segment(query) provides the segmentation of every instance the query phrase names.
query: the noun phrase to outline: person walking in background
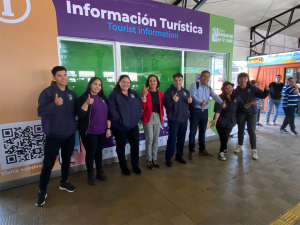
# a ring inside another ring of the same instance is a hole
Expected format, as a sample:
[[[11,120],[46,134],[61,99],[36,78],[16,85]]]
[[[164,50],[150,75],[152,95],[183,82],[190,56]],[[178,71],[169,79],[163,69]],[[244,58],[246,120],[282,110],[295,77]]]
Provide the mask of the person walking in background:
[[[258,157],[256,146],[256,134],[255,134],[257,119],[256,110],[257,112],[257,105],[252,105],[247,109],[242,109],[237,111],[238,136],[238,148],[233,152],[238,153],[243,151],[244,133],[245,129],[245,125],[247,122],[247,130],[249,135],[250,143],[252,151],[252,159],[256,160]],[[249,75],[243,72],[238,75],[237,80],[239,84],[235,90],[235,94],[243,99],[244,102],[253,102],[258,98],[263,99],[267,97],[269,93],[269,86],[266,85],[265,90],[263,91],[256,87],[250,84]]]
[[[270,115],[274,105],[275,105],[274,112],[274,114],[271,125],[276,125],[276,120],[278,116],[279,109],[281,102],[282,94],[282,90],[285,84],[281,83],[282,77],[281,75],[277,75],[275,78],[275,81],[270,83],[269,86],[270,90],[270,94],[268,97],[268,108],[266,114],[266,125],[270,125],[269,120],[270,122]]]
[[[68,180],[70,165],[70,159],[73,153],[75,142],[75,133],[77,126],[75,119],[76,113],[75,114],[77,97],[75,93],[67,87],[68,77],[66,68],[62,66],[57,66],[52,69],[53,80],[50,86],[42,91],[38,99],[38,114],[41,118],[43,132],[44,132],[46,136],[44,150],[43,167],[40,176],[38,197],[37,197],[35,205],[37,206],[41,206],[45,204],[45,200],[47,196],[47,187],[50,179],[51,173],[60,150],[61,149],[62,164],[61,169],[62,179],[60,183],[59,189],[68,191],[69,192],[74,192],[77,188],[70,184]]]
[[[85,161],[86,161],[88,183],[93,186],[97,184],[96,177],[102,181],[107,181],[108,177],[104,173],[102,169],[102,151],[106,140],[111,134],[111,122],[108,118],[108,112],[107,99],[103,92],[102,80],[97,77],[92,77],[88,83],[86,90],[78,99],[77,109],[78,123],[78,128],[86,153]],[[96,176],[94,174],[94,160],[95,162],[97,171]]]
[[[205,144],[205,134],[207,129],[208,119],[209,98],[211,97],[224,108],[226,104],[212,89],[208,84],[211,76],[209,71],[206,70],[201,72],[200,78],[200,82],[195,82],[191,84],[190,89],[191,94],[193,99],[193,103],[190,108],[190,114],[191,112],[190,121],[189,146],[189,158],[191,161],[194,157],[193,154],[195,151],[195,137],[197,130],[198,125],[199,127],[199,136],[198,140],[199,144],[199,155],[206,156],[214,156],[207,151]]]
[[[169,137],[167,142],[166,153],[165,152],[166,165],[171,168],[173,165],[171,160],[173,156],[175,151],[175,146],[177,150],[176,157],[177,161],[183,164],[186,164],[186,162],[183,158],[183,150],[185,139],[188,119],[190,115],[189,110],[189,104],[192,103],[192,98],[190,94],[187,90],[182,87],[183,81],[183,76],[180,72],[173,75],[173,83],[169,89],[165,92],[163,101],[165,106],[168,120],[169,128]]]
[[[111,116],[111,121],[112,131],[116,141],[116,151],[118,156],[119,162],[120,167],[124,175],[129,175],[132,173],[128,170],[125,154],[126,140],[128,140],[131,148],[130,150],[131,154],[131,162],[133,170],[137,175],[141,173],[139,166],[139,129],[138,124],[142,117],[142,100],[140,96],[134,90],[130,89],[130,85],[131,81],[129,75],[121,75],[113,90],[109,96],[108,101],[108,105],[109,113]]]
[[[282,92],[282,104],[285,115],[285,117],[282,125],[280,129],[281,134],[282,133],[286,134],[289,132],[285,129],[289,124],[291,131],[291,135],[296,136],[299,134],[296,132],[295,121],[295,110],[298,104],[298,95],[299,91],[298,86],[297,86],[293,77],[289,77],[287,80],[287,85],[284,86]]]
[[[210,122],[212,127],[216,126],[220,140],[219,159],[223,161],[227,161],[226,160],[225,154],[228,154],[227,147],[228,139],[233,128],[236,124],[236,112],[239,108],[243,108],[247,109],[252,105],[258,103],[255,101],[245,104],[241,97],[234,95],[233,90],[234,84],[226,81],[223,84],[221,89],[222,93],[219,97],[224,101],[226,101],[226,106],[224,109],[219,103],[215,102],[214,110],[215,114],[214,115],[214,119]]]
[[[145,136],[146,148],[147,167],[153,170],[153,167],[160,168],[160,166],[157,162],[158,140],[160,133],[160,129],[163,124],[164,126],[164,120],[163,97],[163,92],[157,89],[161,86],[157,76],[151,75],[147,78],[146,85],[142,93],[142,107],[143,111],[142,118]]]

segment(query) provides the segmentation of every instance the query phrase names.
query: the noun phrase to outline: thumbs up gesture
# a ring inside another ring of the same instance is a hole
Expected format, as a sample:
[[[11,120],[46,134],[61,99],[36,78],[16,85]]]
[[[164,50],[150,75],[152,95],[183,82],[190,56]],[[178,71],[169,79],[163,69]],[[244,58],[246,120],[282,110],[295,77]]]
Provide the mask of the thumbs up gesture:
[[[56,104],[54,105],[61,106],[63,103],[63,99],[60,97],[58,97],[58,94],[56,94],[54,103]]]
[[[205,99],[204,101],[200,103],[200,106],[203,108],[206,106]]]
[[[149,87],[146,88],[144,84],[144,90],[142,92],[142,97],[145,101],[146,99],[146,97],[148,93]]]
[[[173,97],[173,99],[176,103],[179,99],[178,95],[177,97],[177,92]]]
[[[85,103],[88,105],[89,105],[93,104],[94,100],[93,97],[92,99],[88,93],[88,97]]]
[[[226,107],[226,101],[224,101],[221,103],[221,107],[224,108]]]
[[[192,99],[191,94],[187,100],[189,104],[192,103]]]

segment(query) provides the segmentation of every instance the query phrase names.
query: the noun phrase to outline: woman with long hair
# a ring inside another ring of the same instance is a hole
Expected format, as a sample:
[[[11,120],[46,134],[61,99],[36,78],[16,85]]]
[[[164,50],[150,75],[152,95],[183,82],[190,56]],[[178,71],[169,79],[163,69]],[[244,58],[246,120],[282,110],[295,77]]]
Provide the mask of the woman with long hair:
[[[238,135],[238,148],[233,152],[238,153],[243,151],[244,133],[245,127],[246,122],[247,124],[247,130],[249,135],[250,143],[252,151],[252,159],[256,160],[258,158],[256,146],[256,134],[255,134],[257,119],[256,110],[257,112],[257,102],[256,105],[252,105],[247,109],[238,110],[237,113]],[[248,102],[255,101],[257,98],[262,99],[266,98],[269,94],[269,86],[267,85],[265,86],[265,90],[263,91],[256,87],[251,85],[250,82],[249,75],[243,72],[238,75],[237,81],[238,85],[235,90],[235,94],[243,99],[244,102]]]
[[[109,96],[108,101],[108,106],[111,117],[112,132],[115,137],[116,143],[116,151],[118,156],[120,167],[124,175],[130,175],[131,173],[127,167],[127,163],[125,157],[125,152],[126,140],[128,140],[131,147],[131,162],[133,170],[137,175],[141,173],[139,166],[139,129],[138,124],[141,119],[142,115],[142,101],[140,96],[134,90],[130,89],[130,85],[131,81],[129,75],[121,75],[113,90]]]
[[[77,108],[78,124],[78,128],[84,147],[86,151],[86,156],[85,158],[88,175],[88,183],[91,185],[96,185],[97,183],[96,177],[97,178],[103,181],[107,181],[108,177],[104,173],[102,169],[102,151],[106,140],[111,134],[110,127],[111,129],[111,122],[108,115],[108,110],[107,99],[103,93],[103,88],[101,79],[97,77],[92,77],[88,83],[86,90],[78,99]],[[94,174],[94,168],[93,170],[94,161],[95,161],[97,172],[96,176]]]
[[[146,146],[146,150],[147,166],[149,169],[153,169],[153,167],[160,168],[160,166],[157,162],[158,140],[160,132],[161,125],[164,125],[164,121],[163,116],[164,118],[163,101],[163,92],[159,90],[160,84],[158,77],[155,75],[151,75],[147,78],[146,85],[141,93],[142,97],[143,120],[142,118],[145,136]]]
[[[238,109],[249,108],[251,105],[256,104],[256,101],[252,101],[246,104],[244,102],[241,97],[237,96],[233,91],[234,84],[229,82],[224,82],[221,88],[222,92],[219,97],[226,103],[226,107],[223,109],[219,103],[215,102],[214,111],[215,113],[214,118],[211,122],[211,127],[216,126],[220,140],[219,159],[225,161],[226,159],[225,154],[228,154],[227,147],[228,139],[233,128],[237,122],[236,117],[236,113]]]

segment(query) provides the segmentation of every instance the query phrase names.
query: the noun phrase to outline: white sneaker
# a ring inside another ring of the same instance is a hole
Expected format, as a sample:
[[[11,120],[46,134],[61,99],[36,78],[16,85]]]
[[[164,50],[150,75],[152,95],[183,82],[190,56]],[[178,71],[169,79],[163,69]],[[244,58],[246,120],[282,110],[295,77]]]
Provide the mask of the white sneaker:
[[[225,158],[224,152],[220,152],[219,155],[219,159],[223,161],[226,161],[226,156]]]
[[[269,121],[267,121],[266,120],[265,125],[270,125]]]
[[[253,149],[252,150],[252,159],[257,160],[258,159],[257,150]]]
[[[270,124],[272,125],[277,125],[275,121]]]
[[[293,131],[290,133],[294,136],[298,136],[298,133],[295,131]]]
[[[235,151],[234,149],[234,153],[238,153],[242,151],[243,151],[243,145],[239,145],[239,146]]]

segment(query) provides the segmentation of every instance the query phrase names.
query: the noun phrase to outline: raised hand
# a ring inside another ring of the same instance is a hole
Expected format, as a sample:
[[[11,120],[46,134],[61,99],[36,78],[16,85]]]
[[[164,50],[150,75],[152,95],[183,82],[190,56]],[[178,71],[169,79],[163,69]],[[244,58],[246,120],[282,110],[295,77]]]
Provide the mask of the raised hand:
[[[226,107],[226,101],[225,100],[221,103],[221,107],[224,108]]]
[[[203,108],[206,106],[205,99],[204,101],[200,103],[200,106]]]
[[[268,85],[267,85],[264,87],[266,88],[264,89],[269,91],[270,89]]]
[[[149,87],[146,88],[144,84],[144,90],[142,92],[142,98],[145,100],[148,93]]]
[[[189,104],[192,103],[192,99],[191,94],[187,100]]]
[[[215,126],[216,126],[217,121],[216,120],[212,120],[211,122],[210,120],[211,128]]]
[[[177,93],[175,93],[174,97],[173,95],[173,99],[176,103],[179,99],[179,96],[178,98]]]
[[[88,97],[85,103],[88,105],[89,105],[93,104],[94,100],[93,97],[92,99],[88,93]]]
[[[63,99],[60,97],[58,97],[58,94],[56,94],[54,103],[56,104],[54,105],[61,106],[63,103]]]

